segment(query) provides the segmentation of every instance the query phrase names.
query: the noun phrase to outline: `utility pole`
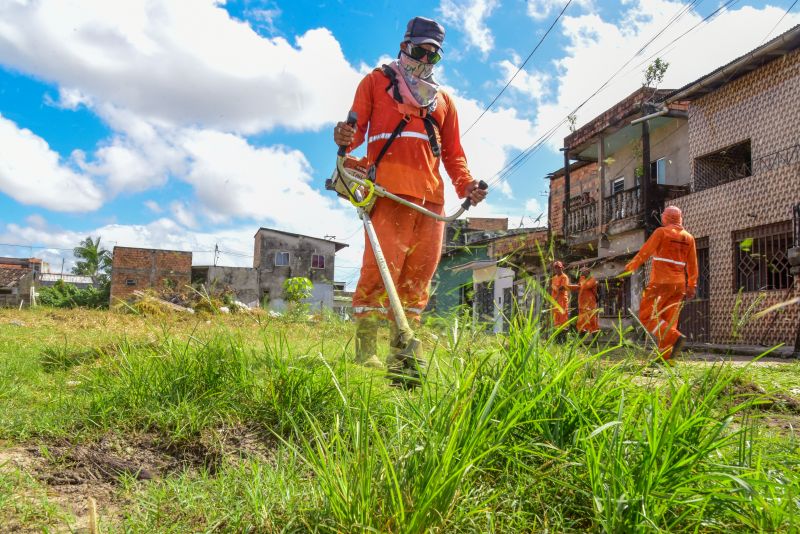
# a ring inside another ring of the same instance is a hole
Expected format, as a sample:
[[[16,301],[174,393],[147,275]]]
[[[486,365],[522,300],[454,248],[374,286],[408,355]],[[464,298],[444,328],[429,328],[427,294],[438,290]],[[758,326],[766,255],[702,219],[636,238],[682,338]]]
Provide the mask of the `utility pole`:
[[[215,243],[214,256],[213,265],[216,266],[217,266],[218,256],[219,250],[218,245],[219,244]]]
[[[64,278],[64,269],[65,259],[62,255],[61,270],[60,269],[61,277],[62,282]]]

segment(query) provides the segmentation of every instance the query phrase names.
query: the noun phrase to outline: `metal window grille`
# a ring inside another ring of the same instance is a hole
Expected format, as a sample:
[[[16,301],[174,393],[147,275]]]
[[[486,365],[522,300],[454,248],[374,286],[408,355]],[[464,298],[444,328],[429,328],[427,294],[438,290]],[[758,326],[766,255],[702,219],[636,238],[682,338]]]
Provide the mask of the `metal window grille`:
[[[707,189],[721,185],[752,175],[752,166],[751,143],[749,139],[745,141],[710,154],[699,157],[694,160],[694,191],[698,192]]]
[[[476,319],[480,322],[492,322],[494,319],[494,299],[493,292],[494,290],[492,282],[484,282],[476,284],[474,299],[474,307]]]
[[[794,247],[800,247],[800,202],[794,206],[793,211],[794,238]]]
[[[600,280],[598,283],[598,303],[600,307],[602,316],[615,317],[621,315],[625,316],[630,305],[630,278],[622,280],[612,279]]]
[[[742,290],[747,292],[788,289],[793,283],[788,256],[788,251],[792,243],[792,220],[734,232],[735,291]]]
[[[711,277],[709,255],[709,240],[707,236],[696,240],[696,245],[698,265],[698,280],[696,294],[696,298],[702,300],[707,300],[710,296],[710,279]]]

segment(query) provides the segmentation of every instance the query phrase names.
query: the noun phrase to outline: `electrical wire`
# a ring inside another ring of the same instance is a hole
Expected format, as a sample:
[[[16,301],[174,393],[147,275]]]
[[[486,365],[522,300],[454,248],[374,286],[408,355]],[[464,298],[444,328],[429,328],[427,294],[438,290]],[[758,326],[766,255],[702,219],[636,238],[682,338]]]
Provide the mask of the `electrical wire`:
[[[461,135],[463,139],[467,134],[481,119],[491,108],[510,85],[539,48],[560,19],[573,0],[568,0],[558,15],[533,49],[500,91],[494,98],[483,110],[480,114]]]
[[[496,185],[505,180],[515,172],[542,146],[547,142],[566,121],[608,86],[620,73],[626,67],[661,35],[666,29],[677,21],[701,0],[693,0],[681,8],[668,22],[665,26],[652,37],[629,59],[620,67],[596,90],[570,113],[533,143],[487,181],[491,187]],[[712,17],[722,9],[739,0],[728,0],[724,5],[702,20],[698,25]],[[688,31],[672,41],[674,43],[688,33]]]
[[[794,0],[794,1],[784,13],[778,21],[767,34],[761,42],[762,45],[769,38],[772,33],[780,24],[788,14],[795,6],[798,2],[798,0]]]

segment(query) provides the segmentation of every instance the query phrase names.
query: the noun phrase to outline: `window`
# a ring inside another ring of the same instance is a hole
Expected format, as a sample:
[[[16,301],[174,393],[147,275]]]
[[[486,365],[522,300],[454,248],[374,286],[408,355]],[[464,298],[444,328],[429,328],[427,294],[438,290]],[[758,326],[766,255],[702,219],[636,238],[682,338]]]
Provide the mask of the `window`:
[[[324,255],[318,254],[312,254],[311,263],[311,267],[317,269],[325,269],[325,259]]]
[[[626,316],[630,305],[630,277],[623,280],[614,279],[598,280],[598,304],[601,310],[601,316],[611,317]]]
[[[666,184],[666,160],[664,157],[650,163],[650,166],[651,177],[655,178],[657,184],[661,184],[662,185]]]
[[[751,142],[748,140],[715,152],[694,159],[694,191],[700,191],[736,180],[750,176],[752,171]]]
[[[493,281],[489,281],[476,284],[474,296],[474,310],[477,321],[490,323],[494,321],[494,296]]]
[[[289,266],[289,252],[277,252],[275,255],[275,266]]]
[[[619,177],[615,179],[612,183],[612,189],[611,194],[613,195],[617,193],[622,192],[625,188],[625,180],[624,175],[623,177]]]
[[[788,251],[792,243],[792,234],[791,221],[782,222],[734,232],[733,239],[734,244],[735,290],[741,290],[747,292],[787,289],[792,286],[793,282],[788,259]]]
[[[136,284],[136,280],[134,279],[126,279],[125,284],[127,286],[135,286]]]

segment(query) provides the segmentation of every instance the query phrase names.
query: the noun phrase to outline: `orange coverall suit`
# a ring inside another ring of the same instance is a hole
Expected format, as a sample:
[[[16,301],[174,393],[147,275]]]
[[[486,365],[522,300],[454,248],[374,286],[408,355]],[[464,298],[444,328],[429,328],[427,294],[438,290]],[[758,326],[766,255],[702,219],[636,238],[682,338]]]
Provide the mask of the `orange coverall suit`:
[[[580,332],[586,332],[593,333],[599,331],[599,324],[597,304],[597,290],[598,284],[596,279],[593,277],[580,276],[578,286],[570,286],[578,291],[578,306],[579,312],[577,322],[577,330]]]
[[[568,276],[562,273],[554,275],[551,282],[551,296],[557,304],[552,311],[554,327],[558,327],[569,321],[569,295],[570,285]]]
[[[377,168],[376,183],[393,193],[435,212],[442,214],[444,207],[444,184],[438,168],[441,159],[459,197],[464,199],[468,186],[473,182],[461,144],[457,113],[451,97],[439,89],[436,110],[431,114],[439,126],[441,158],[435,157],[421,116],[409,116],[409,122],[390,146]],[[429,286],[441,255],[444,223],[385,198],[377,198],[370,216],[408,319],[418,320],[429,300]],[[366,76],[358,86],[352,108],[358,115],[355,137],[347,151],[353,150],[367,140],[367,162],[371,164],[403,117],[396,102],[386,91],[391,81],[379,68]],[[391,318],[387,294],[370,244],[365,233],[365,248],[360,276],[353,299],[354,314],[357,318],[377,314]]]
[[[666,215],[662,218],[664,226],[657,228],[630,263],[626,264],[626,271],[632,272],[639,268],[648,258],[652,257],[652,269],[649,283],[644,292],[640,306],[639,317],[643,325],[651,332],[658,342],[659,351],[664,359],[668,359],[672,352],[672,347],[681,335],[677,327],[682,302],[688,288],[695,289],[698,277],[698,268],[694,237],[682,228],[678,214],[678,221],[669,221]]]

